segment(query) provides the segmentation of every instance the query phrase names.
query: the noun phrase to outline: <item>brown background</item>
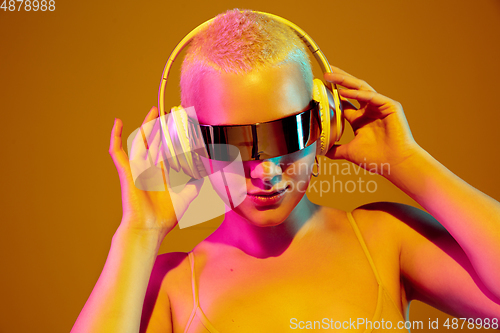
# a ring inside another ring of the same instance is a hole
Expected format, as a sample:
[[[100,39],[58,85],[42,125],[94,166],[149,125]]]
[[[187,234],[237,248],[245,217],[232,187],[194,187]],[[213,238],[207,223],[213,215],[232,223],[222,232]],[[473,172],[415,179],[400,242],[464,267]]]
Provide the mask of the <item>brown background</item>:
[[[112,236],[120,221],[121,208],[118,178],[108,152],[109,137],[114,117],[124,120],[126,136],[139,125],[149,108],[156,104],[158,83],[165,61],[176,43],[195,26],[218,13],[234,7],[255,9],[278,14],[299,25],[317,41],[332,63],[366,80],[379,91],[401,102],[417,142],[463,179],[495,198],[500,199],[498,170],[500,147],[499,114],[500,40],[500,2],[495,0],[455,1],[254,1],[73,1],[56,0],[55,12],[0,12],[0,87],[2,170],[0,251],[1,257],[0,332],[69,332],[103,267]],[[378,184],[376,193],[331,193],[311,197],[317,202],[348,210],[367,202],[385,200],[413,203],[404,194],[382,179],[368,176]],[[187,251],[214,229],[218,222],[213,221],[193,228],[173,231],[165,240],[162,251]],[[411,319],[427,321],[446,316],[416,301],[412,306]],[[177,85],[172,79],[170,86],[173,95]],[[170,96],[172,105],[178,104],[176,96]]]

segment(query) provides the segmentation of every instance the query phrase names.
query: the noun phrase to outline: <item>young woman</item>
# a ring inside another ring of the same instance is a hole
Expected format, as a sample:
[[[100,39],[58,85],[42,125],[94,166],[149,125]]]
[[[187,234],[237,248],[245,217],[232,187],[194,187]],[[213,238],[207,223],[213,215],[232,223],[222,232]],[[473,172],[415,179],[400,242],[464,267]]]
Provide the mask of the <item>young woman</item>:
[[[245,199],[227,213],[220,227],[189,253],[170,253],[156,256],[163,238],[178,223],[175,212],[185,211],[200,189],[198,182],[188,183],[180,194],[142,191],[135,187],[128,158],[122,147],[122,122],[116,119],[112,132],[110,153],[117,168],[122,188],[123,219],[114,237],[105,268],[71,332],[279,332],[305,328],[369,331],[380,329],[407,330],[402,323],[410,300],[419,299],[458,317],[481,318],[497,329],[500,309],[500,204],[452,174],[414,141],[399,103],[378,93],[367,83],[334,66],[324,80],[343,86],[344,116],[354,129],[355,138],[347,144],[331,147],[326,157],[378,167],[380,173],[425,208],[430,214],[409,206],[393,203],[372,203],[348,212],[312,204],[304,194],[310,180],[316,154],[316,143],[282,156],[243,162],[246,187]],[[281,24],[257,13],[235,10],[220,16],[194,39],[184,62],[181,82],[183,107],[194,106],[201,124],[222,125],[257,124],[286,118],[312,108],[312,75],[305,48],[292,31]],[[158,110],[152,107],[144,123],[158,118]],[[359,110],[346,103],[346,98],[359,101]]]

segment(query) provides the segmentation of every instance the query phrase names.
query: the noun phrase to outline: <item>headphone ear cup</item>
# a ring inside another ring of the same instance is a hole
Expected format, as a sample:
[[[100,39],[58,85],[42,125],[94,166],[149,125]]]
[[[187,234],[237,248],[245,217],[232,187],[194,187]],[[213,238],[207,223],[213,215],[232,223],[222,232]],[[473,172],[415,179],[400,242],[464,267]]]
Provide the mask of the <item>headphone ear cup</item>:
[[[344,129],[344,117],[343,108],[338,90],[336,86],[337,85],[333,85],[333,89],[331,92],[328,88],[327,91],[331,113],[331,126],[330,141],[331,145],[337,142],[341,139]]]
[[[329,101],[326,87],[321,80],[317,79],[313,79],[313,99],[319,103],[319,112],[321,123],[321,133],[319,141],[317,145],[317,155],[325,155],[328,150],[330,146],[331,115]]]
[[[333,93],[328,89],[320,79],[313,79],[313,99],[319,103],[319,109],[322,129],[319,143],[317,149],[317,155],[325,155],[333,144],[338,141],[339,141],[343,133],[344,127],[344,120],[343,111],[340,98],[337,90],[335,86],[333,86]]]
[[[176,127],[172,120],[171,113],[177,109],[174,106],[169,114],[161,114],[161,110],[159,116],[161,128],[161,135],[163,152],[165,153],[165,156],[170,167],[176,171],[180,171],[180,164],[177,157],[178,153],[176,152],[176,148],[172,139],[178,136]]]
[[[191,142],[189,137],[188,118],[186,111],[180,106],[172,108],[170,113],[165,116],[161,121],[162,127],[162,142],[169,165],[173,169],[178,172],[182,169],[187,175],[198,179],[204,176],[199,172],[199,166],[201,163],[197,154],[191,148]]]

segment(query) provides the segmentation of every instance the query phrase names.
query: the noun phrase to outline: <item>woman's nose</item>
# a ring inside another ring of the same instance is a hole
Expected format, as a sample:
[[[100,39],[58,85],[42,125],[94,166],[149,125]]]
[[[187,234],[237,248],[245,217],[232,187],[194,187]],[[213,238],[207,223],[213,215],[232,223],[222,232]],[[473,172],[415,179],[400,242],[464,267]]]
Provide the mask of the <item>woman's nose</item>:
[[[264,160],[253,167],[250,173],[251,178],[257,179],[261,179],[263,181],[267,182],[271,181],[274,177],[282,175],[282,169],[279,163],[275,163],[269,160]]]

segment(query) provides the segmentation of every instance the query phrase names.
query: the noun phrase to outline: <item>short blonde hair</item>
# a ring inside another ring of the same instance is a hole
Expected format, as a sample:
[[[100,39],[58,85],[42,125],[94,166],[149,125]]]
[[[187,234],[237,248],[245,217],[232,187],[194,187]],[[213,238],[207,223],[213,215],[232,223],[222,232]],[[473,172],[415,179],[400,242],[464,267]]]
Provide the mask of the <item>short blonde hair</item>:
[[[233,73],[240,74],[293,62],[298,63],[307,88],[312,97],[312,70],[306,46],[291,28],[265,15],[248,10],[235,9],[219,15],[203,30],[194,37],[183,61],[180,84],[181,88],[181,102],[183,107],[197,106],[200,79],[205,73]]]

